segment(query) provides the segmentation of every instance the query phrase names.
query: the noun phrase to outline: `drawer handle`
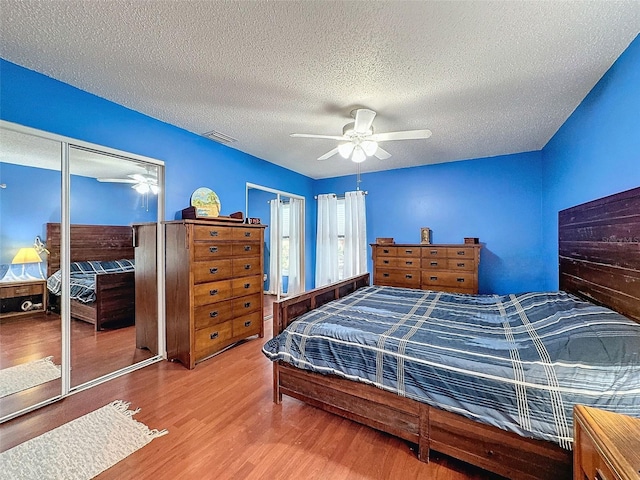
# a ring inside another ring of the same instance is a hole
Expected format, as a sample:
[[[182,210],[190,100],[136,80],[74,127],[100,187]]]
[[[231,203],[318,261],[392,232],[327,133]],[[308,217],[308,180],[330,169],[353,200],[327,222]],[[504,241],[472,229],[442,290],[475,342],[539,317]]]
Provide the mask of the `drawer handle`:
[[[406,274],[405,277],[405,278],[410,279],[414,278],[412,277],[414,276],[410,274]]]
[[[390,274],[388,273],[383,273],[383,277],[389,277]]]
[[[431,263],[430,261],[430,266],[437,266],[438,264],[438,262],[432,261]]]
[[[211,318],[214,318],[218,316],[218,311],[211,311],[209,314]]]
[[[466,255],[466,252],[464,251],[457,251],[457,255],[462,255],[460,256]]]
[[[438,251],[436,250],[430,250],[430,254],[433,255],[437,255],[438,253]]]
[[[438,277],[436,276],[432,276],[431,275],[430,280],[435,281],[437,281]]]
[[[209,231],[210,236],[215,237],[217,237],[219,234],[219,232],[217,231]]]
[[[250,270],[251,268],[251,264],[245,264],[244,267],[245,270]]]
[[[599,468],[596,468],[596,471],[595,480],[608,480],[607,478]]]
[[[217,274],[218,272],[218,268],[211,268],[209,269],[210,273],[211,274]]]
[[[404,264],[409,265],[413,265],[413,262],[412,261],[408,261]]]
[[[244,323],[244,327],[248,327],[253,323],[250,321],[245,321]]]
[[[250,283],[245,283],[244,286],[245,289],[249,289],[251,285]]]
[[[213,340],[217,338],[218,338],[219,334],[219,332],[215,332],[210,334],[210,339]]]
[[[455,280],[458,282],[462,283],[466,280],[464,278],[460,277]]]
[[[383,253],[390,253],[390,250],[386,249],[383,249]]]
[[[457,267],[464,267],[465,265],[465,263],[457,263]]]
[[[389,260],[383,260],[383,264],[389,264],[390,263]]]
[[[251,232],[245,232],[244,235],[246,237],[251,237]]]
[[[251,302],[245,302],[244,305],[245,308],[249,308],[251,306]]]
[[[218,289],[213,289],[209,291],[210,296],[214,296],[218,294]]]
[[[216,253],[218,251],[218,247],[216,246],[210,246],[209,249],[210,253]]]
[[[251,249],[252,247],[248,245],[245,245],[244,247],[244,251],[246,252],[251,251]]]
[[[406,252],[404,253],[408,254],[412,254],[414,252],[410,249],[408,249],[404,251]]]

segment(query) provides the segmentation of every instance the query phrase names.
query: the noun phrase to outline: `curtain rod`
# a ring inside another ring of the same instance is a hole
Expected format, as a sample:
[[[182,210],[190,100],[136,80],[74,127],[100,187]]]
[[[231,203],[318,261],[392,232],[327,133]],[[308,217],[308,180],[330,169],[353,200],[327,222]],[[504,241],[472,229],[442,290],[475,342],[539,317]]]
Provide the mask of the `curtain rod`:
[[[330,194],[332,195],[340,199],[342,199],[346,197],[343,195],[339,196],[335,194]],[[368,191],[363,191],[361,192],[365,195],[368,195]],[[318,197],[319,196],[314,196],[314,199],[317,199]]]

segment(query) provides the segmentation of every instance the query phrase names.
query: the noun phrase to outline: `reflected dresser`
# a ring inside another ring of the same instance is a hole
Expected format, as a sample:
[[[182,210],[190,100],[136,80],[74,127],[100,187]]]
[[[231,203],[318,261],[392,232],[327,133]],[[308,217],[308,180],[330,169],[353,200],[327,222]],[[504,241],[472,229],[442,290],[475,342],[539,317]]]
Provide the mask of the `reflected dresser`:
[[[264,225],[251,225],[211,220],[182,220],[164,223],[166,238],[166,310],[167,354],[169,360],[178,360],[191,370],[200,362],[241,340],[254,335],[264,336],[263,315],[263,248]]]

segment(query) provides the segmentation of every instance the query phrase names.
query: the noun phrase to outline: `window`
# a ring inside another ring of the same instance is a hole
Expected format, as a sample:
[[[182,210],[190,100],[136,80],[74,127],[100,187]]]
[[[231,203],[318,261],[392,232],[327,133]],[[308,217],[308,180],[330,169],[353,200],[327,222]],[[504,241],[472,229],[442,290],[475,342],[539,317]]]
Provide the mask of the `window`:
[[[344,257],[345,235],[345,198],[337,198],[337,212],[338,234],[338,266],[339,278],[341,281],[344,277]]]

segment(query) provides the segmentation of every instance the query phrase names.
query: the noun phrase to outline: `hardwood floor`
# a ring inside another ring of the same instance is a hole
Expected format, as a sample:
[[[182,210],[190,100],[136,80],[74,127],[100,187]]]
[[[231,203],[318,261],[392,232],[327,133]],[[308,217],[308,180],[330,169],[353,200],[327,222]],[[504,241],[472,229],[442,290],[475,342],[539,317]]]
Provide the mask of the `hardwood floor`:
[[[169,434],[155,440],[99,476],[103,479],[135,478],[140,479],[200,478],[223,479],[387,479],[480,480],[499,478],[465,464],[435,453],[429,465],[418,461],[413,446],[401,440],[317,409],[285,396],[282,405],[272,403],[272,365],[260,351],[265,339],[252,339],[244,342],[198,365],[190,371],[178,363],[161,362],[108,382],[6,423],[0,426],[1,450],[3,451],[117,399],[131,401],[131,408],[142,408],[134,418],[152,428],[168,429]],[[266,338],[271,338],[271,320],[265,323]]]

